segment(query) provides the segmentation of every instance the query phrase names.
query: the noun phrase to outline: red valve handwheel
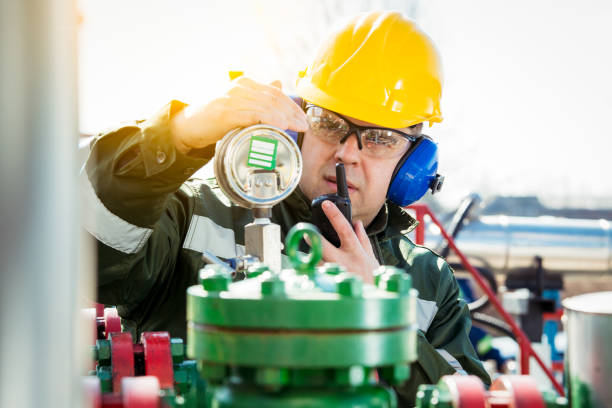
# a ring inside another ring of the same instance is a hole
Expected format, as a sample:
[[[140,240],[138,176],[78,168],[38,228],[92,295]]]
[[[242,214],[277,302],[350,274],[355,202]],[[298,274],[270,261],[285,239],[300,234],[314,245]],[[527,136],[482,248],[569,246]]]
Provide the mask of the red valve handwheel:
[[[546,408],[546,404],[541,394],[535,381],[532,377],[525,375],[502,375],[491,386],[490,390],[493,394],[497,391],[506,391],[509,399],[506,406],[509,408]]]
[[[112,333],[110,337],[111,351],[111,361],[113,388],[113,392],[117,393],[121,391],[121,382],[124,377],[129,377],[134,376],[134,357],[132,341],[132,335],[128,332],[124,332],[122,333]]]
[[[470,375],[471,376],[461,375],[449,375],[442,377],[442,380],[453,397],[453,406],[456,408],[487,408],[488,404],[486,398],[486,391],[482,382],[478,377]]]
[[[144,351],[145,375],[158,377],[160,388],[172,388],[174,385],[174,378],[172,358],[170,343],[170,335],[166,332],[144,332],[141,337],[141,341]]]
[[[116,308],[107,308],[104,310],[105,330],[105,335],[108,340],[111,333],[117,333],[121,332],[121,321]]]

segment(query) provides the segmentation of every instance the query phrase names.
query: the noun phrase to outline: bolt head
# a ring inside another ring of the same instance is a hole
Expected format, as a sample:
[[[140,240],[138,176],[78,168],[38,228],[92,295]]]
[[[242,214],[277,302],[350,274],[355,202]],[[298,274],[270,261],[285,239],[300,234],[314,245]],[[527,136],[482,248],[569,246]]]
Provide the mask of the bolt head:
[[[360,297],[363,292],[363,282],[361,278],[357,276],[346,273],[341,275],[336,278],[337,286],[337,291],[341,296],[346,297]]]
[[[97,360],[99,365],[104,366],[111,364],[111,350],[110,341],[105,339],[97,339],[96,342],[96,354]]]
[[[285,368],[269,367],[258,368],[255,375],[255,382],[260,385],[273,390],[278,390],[283,386],[289,383],[289,370]]]
[[[264,296],[281,296],[285,294],[285,282],[277,277],[272,277],[261,282],[261,294]]]
[[[410,275],[406,273],[401,269],[393,267],[385,267],[384,273],[380,274],[378,280],[378,286],[383,289],[392,292],[398,293],[403,295],[409,293],[412,286],[411,277]]]
[[[335,373],[335,381],[337,385],[346,386],[354,386],[352,387],[363,385],[367,377],[365,368],[361,366],[356,365],[347,368],[337,369]]]
[[[397,385],[401,384],[409,378],[410,374],[410,366],[407,364],[397,364],[385,367],[380,370],[381,375],[384,380],[392,384]]]
[[[227,272],[219,265],[208,265],[200,271],[200,281],[204,289],[209,292],[216,292],[227,291],[230,283],[231,282],[231,278]]]
[[[332,275],[338,275],[346,272],[346,269],[342,266],[338,264],[334,263],[326,263],[320,268],[320,272]]]
[[[183,362],[185,354],[185,348],[184,344],[183,339],[179,338],[171,338],[171,345],[170,343],[172,359],[174,364],[179,364]]]

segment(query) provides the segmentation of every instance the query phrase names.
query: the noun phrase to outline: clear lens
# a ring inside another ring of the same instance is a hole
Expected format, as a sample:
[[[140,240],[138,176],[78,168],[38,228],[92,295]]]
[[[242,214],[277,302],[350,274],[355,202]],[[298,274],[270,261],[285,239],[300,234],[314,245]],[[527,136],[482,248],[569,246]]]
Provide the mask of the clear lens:
[[[397,155],[395,154],[406,152],[409,142],[404,136],[391,130],[381,129],[365,129],[361,131],[364,148],[372,155],[378,157],[387,157]]]
[[[310,127],[316,137],[334,144],[339,142],[349,130],[349,125],[344,119],[326,110],[319,107],[310,107],[307,111],[307,117]]]
[[[402,154],[408,149],[410,142],[404,135],[391,129],[370,128],[353,125],[353,130],[358,131],[362,139],[364,153],[376,157],[390,157]],[[306,112],[307,118],[311,129],[315,137],[332,144],[339,143],[347,134],[351,129],[351,125],[345,119],[326,109],[316,106],[308,106]]]

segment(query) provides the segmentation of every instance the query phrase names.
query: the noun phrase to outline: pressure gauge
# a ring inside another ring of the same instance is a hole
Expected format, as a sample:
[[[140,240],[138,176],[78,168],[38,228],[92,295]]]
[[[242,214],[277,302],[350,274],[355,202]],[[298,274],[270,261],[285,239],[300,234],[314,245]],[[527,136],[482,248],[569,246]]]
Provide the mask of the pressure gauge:
[[[228,133],[222,140],[217,143],[214,161],[214,171],[218,184],[224,193],[236,204],[248,208],[269,208],[281,201],[291,194],[298,184],[302,173],[302,162],[300,150],[295,141],[281,129],[267,125],[255,125],[249,127],[236,129]]]

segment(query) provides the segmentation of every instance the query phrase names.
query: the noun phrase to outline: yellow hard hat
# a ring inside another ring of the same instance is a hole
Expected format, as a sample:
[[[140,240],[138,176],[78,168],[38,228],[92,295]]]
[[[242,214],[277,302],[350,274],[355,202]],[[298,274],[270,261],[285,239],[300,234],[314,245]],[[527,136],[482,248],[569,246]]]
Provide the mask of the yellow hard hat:
[[[313,61],[305,71],[300,72],[297,84],[297,92],[304,100],[342,114],[384,127],[401,128],[424,122],[442,122],[439,104],[442,86],[441,61],[432,40],[411,21],[397,12],[378,11],[358,15],[329,38],[319,49]]]

